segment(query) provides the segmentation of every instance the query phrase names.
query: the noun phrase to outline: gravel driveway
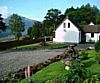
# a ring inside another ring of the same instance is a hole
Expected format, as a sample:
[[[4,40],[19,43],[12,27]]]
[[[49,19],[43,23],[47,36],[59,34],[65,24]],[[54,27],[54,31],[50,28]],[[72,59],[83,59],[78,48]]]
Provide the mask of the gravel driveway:
[[[42,62],[58,54],[62,53],[65,49],[56,49],[50,50],[46,49],[44,50],[33,50],[19,51],[4,51],[0,52],[0,79],[7,76],[7,73],[12,70],[16,71],[17,70],[26,66],[27,66],[27,64],[31,65],[36,64],[40,62]]]

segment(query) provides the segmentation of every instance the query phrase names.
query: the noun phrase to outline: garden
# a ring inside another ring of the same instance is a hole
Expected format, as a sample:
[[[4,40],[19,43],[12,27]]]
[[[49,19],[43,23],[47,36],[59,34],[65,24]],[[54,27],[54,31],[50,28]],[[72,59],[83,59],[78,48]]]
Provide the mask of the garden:
[[[59,61],[55,62],[44,68],[32,75],[32,77],[30,78],[33,82],[34,83],[67,83],[65,82],[70,83],[84,83],[82,82],[87,83],[99,83],[100,81],[100,64],[97,64],[96,61],[95,57],[93,56],[95,56],[97,52],[94,50],[87,50],[84,52],[88,53],[88,58],[84,58],[84,56],[80,56],[81,60],[81,62],[82,63],[78,64],[74,62],[72,63],[73,65],[71,66],[73,67],[68,70],[65,70],[65,65],[60,62],[62,61]],[[22,80],[18,83],[28,83],[28,79],[23,79],[25,80]],[[72,79],[74,80],[71,80]],[[81,79],[83,80],[80,80]]]
[[[99,53],[100,47],[99,49],[100,45],[100,41],[99,41],[95,43],[95,47],[94,51],[92,48],[92,50],[88,48],[86,49],[80,50],[74,49],[73,45],[71,46],[61,54],[57,55],[54,57],[52,57],[52,58],[33,66],[30,66],[30,70],[31,71],[26,72],[26,74],[29,72],[29,75],[26,77],[25,73],[26,69],[29,69],[26,67],[23,69],[18,70],[20,71],[14,72],[9,72],[8,77],[8,79],[3,83],[99,83],[100,81],[100,51]]]

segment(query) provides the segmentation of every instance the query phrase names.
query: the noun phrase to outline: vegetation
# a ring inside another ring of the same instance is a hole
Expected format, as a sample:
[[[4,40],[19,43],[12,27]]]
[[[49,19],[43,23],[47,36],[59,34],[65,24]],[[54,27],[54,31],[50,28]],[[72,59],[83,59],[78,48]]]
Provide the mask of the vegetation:
[[[60,62],[56,62],[51,64],[45,68],[44,68],[32,76],[31,79],[36,81],[36,83],[45,83],[45,81],[53,79],[61,79],[65,77],[66,75],[66,70],[64,69],[64,65],[59,61]],[[27,80],[23,80],[19,83],[26,83]]]
[[[97,64],[100,64],[100,50],[97,54],[96,52],[95,59]]]
[[[37,21],[33,24],[33,26],[28,29],[28,34],[30,37],[31,38],[35,38],[36,39],[41,37],[42,35],[42,30],[43,32],[42,27],[42,23]]]
[[[87,76],[87,71],[84,65],[80,63],[79,65],[79,63],[71,62],[70,64],[70,68],[66,77],[66,83],[82,83]]]
[[[100,40],[96,42],[95,45],[95,49],[96,51],[100,51]]]
[[[82,60],[82,63],[85,65],[73,63],[70,67],[70,70],[65,70],[65,68],[63,67],[65,67],[60,61],[53,63],[46,67],[34,74],[33,74],[32,78],[31,76],[32,81],[35,81],[35,83],[58,83],[56,82],[60,83],[58,82],[62,83],[66,83],[66,79],[68,83],[73,81],[72,78],[74,79],[75,83],[78,83],[76,82],[80,83],[81,80],[81,83],[99,83],[100,79],[100,74],[99,76],[100,72],[100,65],[98,64],[96,64],[95,60],[94,56],[95,58],[95,53],[97,53],[93,50],[87,50],[88,56],[89,58],[85,60]],[[18,83],[27,83],[27,80],[23,80]]]
[[[41,45],[41,43],[32,44],[19,46],[16,48],[21,49],[34,49],[32,50],[37,49],[54,49],[61,48],[65,48],[71,44],[72,43],[68,44],[70,43],[56,43],[50,42],[46,42],[46,45]]]
[[[91,7],[92,6],[88,3],[89,4],[83,5],[79,8],[78,6],[76,9],[72,7],[67,9],[66,10],[64,15],[67,16],[65,15],[69,16],[69,18],[73,20],[77,23],[79,23],[83,25],[85,24],[89,24],[91,21],[95,23],[96,24],[100,24],[100,20],[99,22],[100,18],[100,13],[99,9],[95,6]]]
[[[87,54],[86,50],[82,50],[84,51],[80,51],[82,52],[79,54],[82,58],[83,60],[88,59],[88,52]]]
[[[44,34],[45,36],[49,36],[53,35],[53,31],[55,30],[57,26],[57,25],[62,21],[60,20],[64,18],[60,18],[64,16],[62,15],[60,10],[56,9],[52,9],[54,8],[50,9],[49,9],[47,13],[43,22]]]
[[[21,32],[25,31],[24,30],[24,23],[22,21],[21,17],[16,14],[13,14],[10,18],[9,22],[9,26],[11,30],[12,34],[14,34],[18,41],[19,41],[19,39],[22,34]]]
[[[3,18],[1,17],[2,15],[0,13],[0,29],[1,31],[5,31],[6,27],[5,23],[3,22]]]

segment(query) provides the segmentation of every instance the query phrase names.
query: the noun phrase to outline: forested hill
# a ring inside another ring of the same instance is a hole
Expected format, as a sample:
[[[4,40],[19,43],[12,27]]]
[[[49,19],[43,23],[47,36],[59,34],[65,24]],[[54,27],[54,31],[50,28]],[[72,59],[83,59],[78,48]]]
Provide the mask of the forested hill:
[[[92,6],[89,4],[85,5],[83,5],[79,8],[80,7],[74,8],[73,7],[66,9],[66,10],[64,14],[64,16],[69,16],[70,19],[74,20],[74,21],[83,25],[85,24],[89,24],[91,21],[95,23],[96,24],[100,24],[100,11],[96,6]]]

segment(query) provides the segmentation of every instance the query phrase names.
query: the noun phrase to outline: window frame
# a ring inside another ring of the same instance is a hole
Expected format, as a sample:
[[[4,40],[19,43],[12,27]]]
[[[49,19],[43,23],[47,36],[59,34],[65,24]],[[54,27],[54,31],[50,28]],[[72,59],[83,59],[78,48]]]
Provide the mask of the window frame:
[[[63,27],[66,28],[66,23],[63,23]]]
[[[94,38],[94,33],[91,33],[91,38]]]
[[[68,28],[70,28],[70,23],[68,23]]]

